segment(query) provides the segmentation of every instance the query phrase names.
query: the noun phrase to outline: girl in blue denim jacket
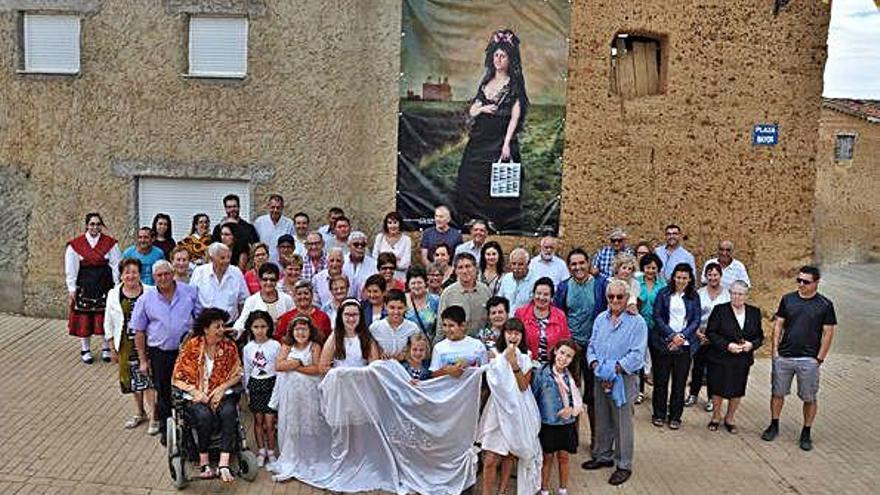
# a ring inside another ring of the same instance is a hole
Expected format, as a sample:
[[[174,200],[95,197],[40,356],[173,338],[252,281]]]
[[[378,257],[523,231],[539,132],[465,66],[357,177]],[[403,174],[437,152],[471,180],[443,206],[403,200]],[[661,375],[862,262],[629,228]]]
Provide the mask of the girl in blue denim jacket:
[[[544,455],[541,477],[541,495],[549,495],[548,489],[554,457],[558,463],[559,481],[558,495],[567,495],[567,489],[570,455],[577,453],[578,437],[576,419],[584,410],[581,398],[573,377],[576,372],[571,370],[577,366],[575,361],[576,345],[573,341],[566,339],[557,343],[551,351],[552,361],[546,364],[536,372],[532,382],[532,390],[538,405],[542,423],[539,438]]]

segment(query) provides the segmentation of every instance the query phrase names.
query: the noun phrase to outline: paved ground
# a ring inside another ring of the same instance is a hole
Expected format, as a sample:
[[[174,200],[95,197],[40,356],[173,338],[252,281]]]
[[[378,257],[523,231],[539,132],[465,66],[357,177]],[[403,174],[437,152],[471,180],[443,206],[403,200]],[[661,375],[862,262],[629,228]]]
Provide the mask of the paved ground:
[[[880,341],[877,337],[878,285],[869,282],[880,277],[880,264],[829,269],[821,289],[836,299],[841,323],[840,338],[823,370],[819,417],[814,432],[815,451],[804,454],[796,445],[800,424],[799,403],[791,400],[784,412],[780,438],[770,445],[757,438],[768,420],[769,361],[759,360],[752,372],[749,391],[738,416],[740,435],[706,431],[707,415],[699,407],[686,410],[683,429],[677,432],[651,427],[649,404],[638,406],[635,475],[622,489],[613,489],[605,483],[610,472],[589,473],[575,467],[569,492],[573,494],[604,493],[738,493],[873,493],[880,480],[880,431],[869,420],[880,407]],[[51,493],[173,493],[162,450],[155,438],[146,436],[143,427],[133,431],[122,430],[122,422],[131,414],[131,403],[119,394],[113,366],[101,364],[86,366],[79,363],[76,343],[65,335],[63,321],[0,315],[0,478],[0,494]],[[275,494],[322,493],[296,482],[274,485],[264,471],[254,483],[238,481],[228,488],[212,482],[191,485],[188,491]],[[588,457],[584,451],[575,458],[578,464]]]

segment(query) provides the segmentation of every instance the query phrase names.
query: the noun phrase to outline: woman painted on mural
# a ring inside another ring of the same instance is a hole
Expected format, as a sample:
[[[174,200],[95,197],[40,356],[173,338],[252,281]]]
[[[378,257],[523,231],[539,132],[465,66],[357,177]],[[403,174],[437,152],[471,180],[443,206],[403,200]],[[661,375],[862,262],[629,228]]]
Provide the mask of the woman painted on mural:
[[[520,163],[520,154],[518,136],[523,127],[529,106],[519,49],[520,40],[511,30],[505,29],[494,32],[486,48],[484,64],[486,71],[479,84],[476,95],[469,109],[469,115],[473,121],[458,174],[456,211],[460,222],[466,222],[476,218],[488,220],[490,228],[497,232],[519,227],[522,211],[520,198],[490,198],[490,179],[492,164],[500,161]]]

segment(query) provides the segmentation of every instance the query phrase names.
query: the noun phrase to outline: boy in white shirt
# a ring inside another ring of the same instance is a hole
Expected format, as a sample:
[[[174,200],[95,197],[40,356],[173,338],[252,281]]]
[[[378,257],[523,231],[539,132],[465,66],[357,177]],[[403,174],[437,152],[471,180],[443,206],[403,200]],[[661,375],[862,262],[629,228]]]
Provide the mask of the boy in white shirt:
[[[385,296],[385,306],[387,313],[387,317],[374,322],[370,325],[369,330],[381,349],[381,355],[383,359],[393,359],[399,361],[405,360],[405,349],[410,336],[421,332],[417,324],[403,317],[406,310],[406,295],[398,289],[391,289]]]
[[[479,366],[488,362],[488,355],[485,345],[479,340],[466,335],[466,314],[463,308],[459,306],[450,306],[441,313],[442,326],[447,338],[436,344],[432,352],[432,358],[430,368],[433,377],[448,375],[458,379],[466,368]]]

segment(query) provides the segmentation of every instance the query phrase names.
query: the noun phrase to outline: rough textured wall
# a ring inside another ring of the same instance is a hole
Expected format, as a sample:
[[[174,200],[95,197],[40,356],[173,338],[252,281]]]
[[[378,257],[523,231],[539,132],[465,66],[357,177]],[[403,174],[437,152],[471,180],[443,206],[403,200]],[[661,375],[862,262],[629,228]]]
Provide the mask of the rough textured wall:
[[[400,5],[398,1],[364,2],[353,0],[293,2],[283,1],[141,1],[103,1],[94,12],[86,12],[82,26],[82,74],[77,77],[20,75],[15,72],[18,54],[17,8],[33,2],[6,2],[0,16],[0,98],[6,118],[0,127],[0,165],[13,164],[19,174],[29,173],[35,199],[28,229],[24,311],[34,314],[63,315],[63,249],[65,241],[82,230],[82,215],[89,210],[102,211],[113,235],[130,244],[133,226],[132,178],[114,173],[114,164],[133,162],[155,164],[158,170],[174,169],[174,164],[202,164],[202,176],[244,175],[255,166],[274,169],[273,181],[254,187],[254,215],[263,212],[266,195],[276,191],[287,197],[288,211],[304,210],[322,218],[328,207],[342,202],[352,210],[356,224],[376,225],[394,202],[397,67],[399,58]],[[250,12],[248,77],[242,81],[212,81],[181,77],[187,66],[186,13],[219,8]],[[94,7],[96,2],[71,2],[72,6]],[[11,265],[4,259],[0,271]]]
[[[880,123],[869,123],[867,120],[824,108],[821,113],[820,134],[817,156],[818,169],[817,176],[815,215],[816,239],[815,245],[816,257],[822,263],[875,260],[880,258],[880,184]],[[856,143],[852,162],[834,162],[835,136],[839,133],[856,133]]]
[[[812,259],[811,217],[815,178],[815,155],[829,8],[818,1],[795,1],[774,17],[772,2],[755,0],[684,2],[651,1],[611,2],[588,0],[574,3],[562,207],[562,234],[567,242],[597,246],[613,224],[627,227],[631,240],[662,238],[664,225],[676,221],[688,238],[685,243],[702,264],[721,238],[731,238],[737,245],[735,256],[746,261],[756,285],[753,294],[765,310],[773,309],[780,292],[792,289],[791,277],[796,267]],[[617,32],[656,34],[664,37],[665,94],[622,101],[609,91],[609,46]],[[779,122],[781,144],[771,149],[753,149],[749,133],[754,123]]]
[[[31,196],[26,262],[19,268],[0,258],[0,269],[25,274],[24,309],[31,314],[63,314],[62,249],[66,240],[81,231],[85,211],[102,210],[113,234],[131,242],[133,179],[119,170],[158,171],[169,175],[195,172],[202,176],[254,177],[255,214],[262,213],[266,195],[277,190],[288,198],[289,213],[301,208],[320,218],[331,204],[345,205],[359,226],[373,227],[394,204],[397,75],[399,62],[400,0],[350,1],[213,0],[64,1],[84,11],[82,75],[75,77],[27,76],[15,74],[18,41],[16,8],[45,3],[41,0],[4,0],[0,8],[0,166],[15,168],[14,176],[29,174]],[[681,224],[693,252],[702,260],[722,236],[737,241],[737,255],[749,264],[766,310],[783,289],[791,289],[790,273],[812,256],[811,221],[815,175],[815,147],[829,9],[817,1],[795,0],[775,18],[769,0],[688,2],[583,0],[574,2],[561,229],[564,247],[581,244],[595,250],[613,224],[629,228],[631,240],[661,238],[663,226],[671,220]],[[186,12],[249,13],[249,76],[243,81],[208,81],[181,77],[186,70]],[[609,46],[617,31],[656,33],[664,37],[666,93],[622,102],[609,91]],[[753,123],[779,122],[782,143],[772,150],[754,150],[748,134]]]

